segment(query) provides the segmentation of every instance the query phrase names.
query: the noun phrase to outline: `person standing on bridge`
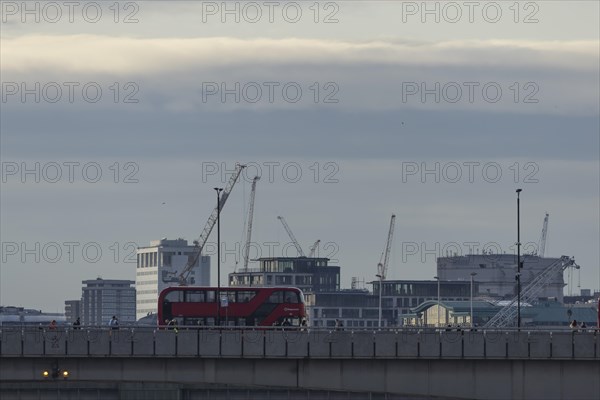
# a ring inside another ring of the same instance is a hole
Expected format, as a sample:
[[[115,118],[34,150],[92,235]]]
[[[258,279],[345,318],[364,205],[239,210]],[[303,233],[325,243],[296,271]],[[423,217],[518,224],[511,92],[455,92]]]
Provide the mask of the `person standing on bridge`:
[[[306,318],[303,318],[301,322],[301,331],[306,331],[308,327]]]
[[[117,330],[119,324],[118,319],[114,314],[109,322],[109,326],[110,326],[112,330]]]
[[[574,330],[578,328],[578,324],[576,320],[575,319],[571,322],[570,327],[570,328]]]

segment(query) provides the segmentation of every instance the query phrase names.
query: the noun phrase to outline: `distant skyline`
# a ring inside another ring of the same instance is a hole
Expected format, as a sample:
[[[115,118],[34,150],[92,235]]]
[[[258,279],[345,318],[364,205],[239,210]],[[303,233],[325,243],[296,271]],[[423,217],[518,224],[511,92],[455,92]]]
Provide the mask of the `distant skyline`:
[[[100,22],[90,23],[79,13],[70,24],[64,10],[61,21],[21,22],[21,10],[3,9],[0,66],[2,81],[0,153],[2,159],[0,304],[62,311],[64,300],[80,297],[82,279],[135,279],[131,249],[164,237],[196,240],[216,202],[213,187],[227,184],[222,168],[232,169],[236,162],[249,163],[247,176],[237,184],[222,214],[222,239],[226,247],[222,268],[222,284],[239,261],[252,175],[260,169],[262,176],[257,189],[253,238],[264,254],[278,242],[280,250],[289,240],[276,217],[283,214],[305,250],[320,238],[320,255],[330,255],[341,267],[342,287],[349,287],[353,276],[373,281],[392,212],[398,216],[388,275],[390,279],[431,279],[436,275],[434,254],[457,244],[466,254],[474,245],[513,253],[516,239],[516,188],[522,188],[522,238],[525,243],[538,243],[545,211],[550,213],[546,255],[573,255],[581,268],[581,288],[600,290],[600,5],[596,2],[538,1],[533,8],[510,9],[513,2],[499,2],[503,16],[492,24],[477,9],[470,24],[466,8],[459,23],[450,22],[453,10],[440,8],[439,22],[407,7],[413,2],[321,2],[317,17],[311,3],[301,3],[303,17],[295,24],[276,13],[274,22],[246,22],[253,14],[239,14],[240,22],[221,22],[220,11],[204,9],[202,2],[137,2],[117,15],[104,2]],[[216,285],[216,264],[213,260],[212,282]],[[127,15],[138,22],[123,23]]]

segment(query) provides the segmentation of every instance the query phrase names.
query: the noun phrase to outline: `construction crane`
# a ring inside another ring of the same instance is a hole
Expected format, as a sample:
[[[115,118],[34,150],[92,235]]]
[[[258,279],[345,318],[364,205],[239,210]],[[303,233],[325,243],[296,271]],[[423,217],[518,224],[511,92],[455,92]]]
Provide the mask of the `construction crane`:
[[[309,252],[309,256],[307,257],[311,258],[314,257],[316,250],[317,249],[320,242],[320,240],[317,240],[311,247]]]
[[[555,277],[569,267],[580,268],[575,262],[574,258],[566,256],[562,257],[550,265],[533,279],[522,291],[521,298],[521,303],[533,303],[537,298],[540,292],[551,283]],[[484,325],[484,328],[501,327],[513,326],[518,312],[517,302],[519,297],[517,295]]]
[[[539,257],[544,257],[545,251],[546,242],[548,225],[549,217],[549,213],[546,212],[543,224],[543,226],[539,243],[539,249],[538,253]]]
[[[385,248],[380,258],[380,261],[377,266],[378,268],[378,274],[376,275],[379,279],[379,296],[378,319],[378,325],[380,329],[382,326],[382,300],[383,282],[386,278],[390,252],[391,252],[391,246],[393,237],[395,222],[395,216],[396,215],[392,214]]]
[[[246,237],[246,242],[244,250],[244,270],[247,271],[248,267],[249,259],[249,255],[251,240],[252,229],[255,198],[256,186],[259,179],[261,178],[257,175],[253,180],[251,188],[250,201],[248,216],[247,230]]]
[[[211,232],[215,225],[218,217],[219,211],[222,211],[227,200],[245,165],[237,163],[232,176],[220,196],[218,205],[209,217],[203,231],[198,239],[194,243],[196,250],[194,255],[188,257],[188,262],[176,278],[172,272],[170,278],[167,271],[164,271],[162,278],[164,282],[179,282],[180,285],[186,285],[190,274],[201,255],[203,249]]]
[[[300,245],[295,237],[292,232],[290,228],[283,217],[281,216],[276,217],[280,220],[292,242],[296,248],[298,253],[299,258],[300,257],[306,257]]]
[[[390,222],[389,230],[386,245],[384,251],[381,256],[380,261],[378,264],[378,275],[382,281],[386,279],[389,259],[394,231],[395,223],[395,216],[396,215],[392,214]]]

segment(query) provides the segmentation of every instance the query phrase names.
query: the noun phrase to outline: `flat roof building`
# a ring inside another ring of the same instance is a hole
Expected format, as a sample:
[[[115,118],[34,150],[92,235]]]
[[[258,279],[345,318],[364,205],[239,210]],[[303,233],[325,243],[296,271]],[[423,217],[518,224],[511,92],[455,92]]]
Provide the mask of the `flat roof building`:
[[[351,327],[361,328],[378,327],[379,319],[379,310],[378,297],[373,295],[366,290],[356,289],[347,289],[334,292],[315,292],[306,294],[306,305],[309,322],[311,326],[332,328],[336,326],[336,320],[341,321],[344,327]],[[382,309],[382,326],[389,326],[394,319],[394,310],[390,309]]]
[[[437,301],[438,295],[438,280],[385,280],[382,285],[383,289],[382,294],[382,309],[394,309],[393,320],[389,321],[390,325],[398,326],[403,324],[403,319],[401,315],[411,313],[411,309],[429,300],[433,300]],[[446,301],[453,301],[470,300],[471,283],[462,281],[439,281],[440,299]],[[379,297],[380,281],[372,281],[374,297]],[[473,282],[474,292],[477,293],[478,282]]]
[[[65,314],[66,322],[71,324],[75,322],[77,318],[81,318],[81,300],[65,300]]]
[[[229,274],[229,286],[294,286],[306,292],[333,292],[340,289],[340,266],[328,266],[329,258],[293,257],[270,257],[268,258],[259,258],[259,268],[251,269],[244,269],[240,271]]]
[[[119,319],[120,324],[131,324],[135,322],[135,315],[136,295],[135,288],[131,286],[136,282],[129,280],[114,280],[98,278],[81,282],[85,285],[82,289],[81,312],[81,324],[97,326],[105,325],[109,322],[113,315]]]

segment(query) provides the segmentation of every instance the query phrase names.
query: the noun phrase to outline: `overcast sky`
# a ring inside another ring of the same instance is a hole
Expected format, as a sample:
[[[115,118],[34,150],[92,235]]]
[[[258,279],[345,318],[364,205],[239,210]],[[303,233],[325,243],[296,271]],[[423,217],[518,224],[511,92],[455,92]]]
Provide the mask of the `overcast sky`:
[[[227,249],[222,265],[223,282],[239,261],[251,181],[256,172],[262,176],[257,188],[252,256],[295,254],[277,217],[283,214],[306,251],[319,238],[319,253],[342,267],[342,286],[349,287],[352,276],[371,281],[384,246],[391,213],[398,215],[388,276],[392,279],[431,279],[435,273],[435,257],[449,251],[516,250],[516,189],[521,187],[522,241],[530,252],[539,241],[545,211],[550,213],[546,255],[572,255],[582,267],[569,290],[600,289],[600,155],[599,2],[583,1],[477,2],[471,9],[462,2],[428,2],[428,14],[420,2],[323,2],[227,3],[228,14],[219,2],[119,2],[78,3],[73,7],[28,3],[29,15],[19,2],[2,2],[1,49],[2,96],[0,153],[2,158],[0,303],[60,311],[66,299],[80,298],[82,280],[98,277],[135,280],[134,248],[164,237],[196,240],[215,204],[214,186],[225,186],[237,161],[249,164],[222,213],[222,239]],[[216,259],[211,274],[216,285]]]

